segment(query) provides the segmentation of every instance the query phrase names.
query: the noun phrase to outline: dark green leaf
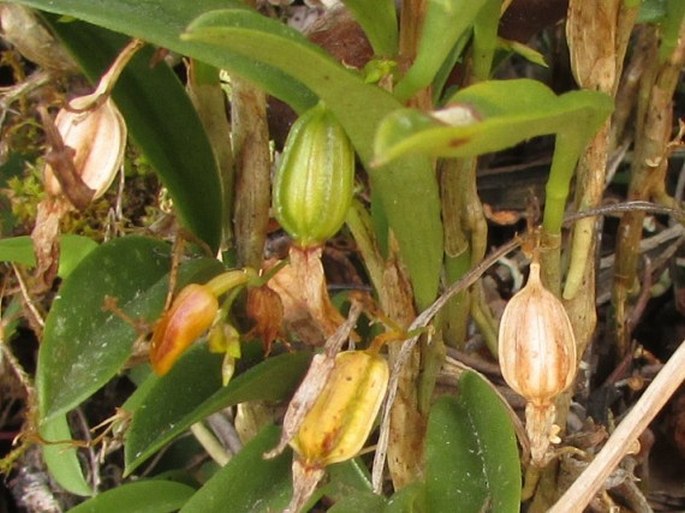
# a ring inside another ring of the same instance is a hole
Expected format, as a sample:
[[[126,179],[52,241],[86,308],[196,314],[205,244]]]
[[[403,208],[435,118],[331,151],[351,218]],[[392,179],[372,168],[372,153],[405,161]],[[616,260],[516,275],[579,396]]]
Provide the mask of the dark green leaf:
[[[394,494],[390,499],[383,513],[431,513],[425,507],[424,503],[425,497],[425,485],[421,482],[415,482],[403,488]]]
[[[159,174],[173,201],[175,209],[184,224],[211,247],[217,249],[220,238],[223,209],[219,175],[212,148],[196,112],[182,85],[172,70],[163,62],[151,67],[154,49],[146,48],[138,53],[127,66],[117,82],[112,95],[125,119],[131,136]],[[52,26],[92,82],[96,82],[129,39],[123,36],[86,23],[76,21],[65,23],[53,20]]]
[[[116,299],[119,307],[134,319],[154,320],[161,312],[168,289],[168,274],[171,264],[168,244],[147,238],[133,236],[114,240],[97,248],[84,258],[79,265],[63,283],[47,317],[44,338],[39,351],[36,381],[41,419],[45,419],[63,413],[76,406],[91,395],[117,373],[130,355],[132,345],[137,336],[133,327],[110,310],[104,308],[106,296]],[[206,278],[222,269],[221,264],[212,259],[190,260],[180,268],[179,284],[201,277]]]
[[[69,492],[77,495],[86,496],[93,495],[93,488],[86,482],[78,457],[76,448],[73,444],[71,432],[65,415],[57,415],[40,427],[40,435],[47,442],[65,442],[63,443],[47,443],[42,446],[43,458],[51,476],[56,480],[59,485]]]
[[[291,452],[287,451],[277,458],[270,460],[263,459],[263,453],[273,448],[278,441],[280,429],[269,426],[250,442],[205,484],[181,509],[181,513],[262,513],[282,511],[287,505],[292,493],[290,472]]]
[[[348,461],[328,466],[327,471],[328,483],[321,490],[322,494],[326,496],[330,499],[337,502],[352,494],[359,492],[372,492],[372,486],[371,479],[367,468],[365,467],[360,458],[354,458]]]
[[[192,487],[177,482],[161,480],[145,480],[125,484],[105,492],[69,510],[69,513],[168,513],[176,511],[185,504],[195,491]]]
[[[243,402],[255,400],[277,400],[287,397],[300,381],[312,356],[304,352],[283,354],[266,360],[236,377],[225,387],[221,387],[221,356],[208,353],[205,347],[197,347],[178,362],[167,375],[158,378],[134,413],[125,448],[126,474],[130,473],[147,458],[195,423],[223,408]]]
[[[382,497],[371,492],[358,492],[352,493],[329,509],[329,513],[383,513],[385,510],[386,500]]]
[[[91,0],[20,0],[19,3],[54,13],[71,16],[108,29],[142,39],[158,46],[211,63],[216,60],[215,50],[205,46],[179,40],[178,36],[193,19],[207,11],[232,7],[244,7],[244,3],[233,0],[196,0],[192,1],[138,0],[95,1]],[[259,85],[272,95],[277,97],[288,103],[301,113],[316,103],[316,99],[308,89],[283,72],[244,56],[231,53],[224,50],[221,56],[231,62],[229,69]],[[85,48],[93,49],[91,44]]]
[[[491,511],[499,513],[518,513],[520,509],[521,475],[515,434],[508,413],[500,399],[478,374],[466,371],[460,379],[458,398],[446,396],[438,400],[431,410],[426,440],[426,510],[432,513],[450,513],[458,510],[462,513],[478,513],[482,511]]]

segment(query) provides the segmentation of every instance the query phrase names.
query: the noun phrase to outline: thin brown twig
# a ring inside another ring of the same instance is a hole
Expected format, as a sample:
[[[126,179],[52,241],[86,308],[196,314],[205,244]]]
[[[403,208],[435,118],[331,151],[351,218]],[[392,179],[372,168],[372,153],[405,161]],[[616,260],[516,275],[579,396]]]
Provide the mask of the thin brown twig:
[[[38,338],[40,338],[45,325],[45,322],[40,312],[39,312],[30,295],[22,274],[16,265],[13,262],[12,267],[18,282],[24,303],[31,314],[29,319],[28,319]]]
[[[663,407],[685,379],[685,340],[684,340],[634,406],[612,434],[605,445],[580,476],[553,506],[547,513],[582,513],[586,506],[601,489],[607,478],[616,467],[640,435]]]

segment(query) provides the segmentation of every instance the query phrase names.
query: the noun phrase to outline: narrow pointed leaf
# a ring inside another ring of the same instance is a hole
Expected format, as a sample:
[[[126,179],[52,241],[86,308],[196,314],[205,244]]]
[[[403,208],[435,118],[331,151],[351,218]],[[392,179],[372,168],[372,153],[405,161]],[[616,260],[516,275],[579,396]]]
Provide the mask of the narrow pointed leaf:
[[[474,156],[503,149],[535,136],[568,132],[579,134],[587,140],[591,137],[614,108],[608,95],[592,91],[574,91],[558,96],[543,84],[529,79],[503,81],[488,81],[463,89],[449,99],[448,105],[459,118],[452,122],[442,121],[428,114],[411,109],[396,111],[385,119],[379,129],[375,144],[375,164],[381,165],[395,159],[416,153],[425,155],[456,158]]]
[[[421,89],[429,85],[459,39],[464,36],[472,26],[481,8],[489,0],[428,0],[426,13],[416,58],[411,67],[397,85],[394,92],[396,97],[404,102]]]
[[[177,482],[161,480],[143,480],[125,484],[105,492],[69,510],[69,513],[169,513],[176,511],[185,504],[195,491],[192,487]]]
[[[169,373],[157,380],[134,413],[125,447],[126,474],[130,473],[146,459],[198,421],[223,408],[247,401],[258,400],[277,400],[287,397],[300,381],[309,363],[310,355],[306,353],[290,353],[270,358],[234,378],[227,386],[221,387],[221,356],[209,353],[205,347],[198,346],[179,361]]]
[[[269,426],[250,442],[221,469],[185,504],[180,513],[264,513],[282,511],[287,505],[292,493],[290,468],[292,456],[289,450],[278,457],[270,460],[263,459],[263,454],[277,444],[280,430],[273,426]]]

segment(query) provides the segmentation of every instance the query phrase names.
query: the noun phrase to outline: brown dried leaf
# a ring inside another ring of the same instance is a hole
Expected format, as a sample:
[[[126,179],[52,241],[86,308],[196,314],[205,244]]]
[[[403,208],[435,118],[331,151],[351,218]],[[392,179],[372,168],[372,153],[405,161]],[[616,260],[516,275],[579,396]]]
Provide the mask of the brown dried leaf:
[[[342,323],[344,319],[331,303],[327,290],[326,281],[321,260],[322,247],[302,249],[293,246],[290,251],[290,262],[281,269],[269,282],[269,286],[280,296],[283,306],[283,320],[286,328],[296,334],[305,344],[318,346],[331,336]]]
[[[284,312],[283,305],[279,296],[275,291],[266,285],[259,287],[254,287],[248,288],[246,311],[248,317],[254,324],[247,336],[260,339],[263,343],[265,354],[269,354],[274,341],[282,336],[281,329],[283,321]]]
[[[57,273],[59,257],[59,247],[58,238],[60,233],[59,220],[72,207],[61,198],[52,198],[48,197],[39,203],[37,210],[37,216],[35,226],[31,234],[36,258],[36,270],[35,274],[39,287],[43,290],[47,290],[51,287]]]

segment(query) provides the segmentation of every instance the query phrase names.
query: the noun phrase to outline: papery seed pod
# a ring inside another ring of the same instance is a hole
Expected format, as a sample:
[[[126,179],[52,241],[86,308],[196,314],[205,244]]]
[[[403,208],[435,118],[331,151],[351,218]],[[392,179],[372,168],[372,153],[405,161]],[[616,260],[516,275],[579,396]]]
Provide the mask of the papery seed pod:
[[[127,131],[124,119],[109,97],[97,105],[93,94],[73,99],[67,108],[60,109],[55,121],[55,125],[65,145],[74,150],[73,161],[76,173],[84,184],[93,191],[91,200],[98,198],[108,189],[122,164],[125,150]],[[52,197],[62,194],[62,188],[51,165],[46,164],[44,172],[45,189]]]
[[[212,325],[219,309],[218,299],[206,285],[188,284],[177,296],[169,309],[155,325],[151,343],[150,360],[156,374],[163,375],[168,372],[183,352]]]
[[[354,173],[354,150],[343,128],[333,115],[323,104],[319,104],[301,116],[292,127],[287,139],[279,167],[274,178],[273,201],[275,216],[281,225],[295,241],[297,245],[304,247],[319,245],[336,233],[343,224],[352,200]]]
[[[510,299],[505,309],[500,323],[499,340],[499,358],[503,377],[512,389],[531,402],[543,404],[548,403],[572,384],[577,368],[575,339],[569,318],[560,300],[543,286],[540,277],[540,266],[536,261],[530,264],[529,278],[526,286]]]
[[[526,417],[526,427],[531,443],[531,451],[534,463],[543,464],[553,431],[554,399],[572,384],[577,370],[575,338],[569,318],[560,300],[543,286],[540,277],[540,263],[533,261],[531,265],[527,284],[508,303],[501,319],[498,344],[500,367],[505,380],[511,388],[527,400]]]
[[[381,356],[364,351],[348,351],[337,354],[334,368],[318,398],[304,418],[297,434],[291,443],[301,462],[306,467],[319,468],[349,459],[358,454],[370,433],[386,390],[389,378],[389,371],[387,363]]]

